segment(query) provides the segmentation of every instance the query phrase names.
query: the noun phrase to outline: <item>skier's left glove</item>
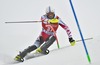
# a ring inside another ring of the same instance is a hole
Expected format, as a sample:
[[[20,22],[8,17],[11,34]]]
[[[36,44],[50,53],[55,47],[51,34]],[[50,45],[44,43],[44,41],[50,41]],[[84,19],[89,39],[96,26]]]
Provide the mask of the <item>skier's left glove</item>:
[[[69,41],[72,47],[73,46],[74,46],[76,42],[75,41],[72,37],[68,39],[70,40]]]

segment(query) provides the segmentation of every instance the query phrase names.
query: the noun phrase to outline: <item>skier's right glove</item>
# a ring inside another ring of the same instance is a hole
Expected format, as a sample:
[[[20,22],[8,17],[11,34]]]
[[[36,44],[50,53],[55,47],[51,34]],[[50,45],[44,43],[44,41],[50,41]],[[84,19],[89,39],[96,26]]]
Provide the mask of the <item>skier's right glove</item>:
[[[69,41],[72,47],[73,46],[74,46],[76,42],[75,41],[72,37],[68,39],[70,40]]]

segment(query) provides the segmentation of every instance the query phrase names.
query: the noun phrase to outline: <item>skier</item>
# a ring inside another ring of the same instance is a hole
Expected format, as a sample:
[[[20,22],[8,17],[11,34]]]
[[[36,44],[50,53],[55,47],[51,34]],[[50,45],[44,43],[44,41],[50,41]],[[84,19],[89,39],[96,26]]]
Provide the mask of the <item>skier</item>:
[[[29,53],[35,50],[39,52],[44,54],[48,54],[49,50],[48,49],[53,43],[56,39],[54,35],[54,33],[55,32],[51,31],[52,30],[48,27],[45,26],[48,25],[48,24],[52,26],[55,31],[57,31],[59,24],[64,30],[65,28],[66,33],[67,33],[70,44],[73,46],[75,45],[75,41],[72,36],[71,32],[68,26],[57,16],[56,16],[54,11],[50,6],[46,8],[46,14],[42,16],[41,15],[42,29],[41,34],[39,36],[36,40],[34,44],[25,49],[21,52],[15,57],[15,60],[22,62],[24,57]],[[40,45],[43,44],[42,46]]]

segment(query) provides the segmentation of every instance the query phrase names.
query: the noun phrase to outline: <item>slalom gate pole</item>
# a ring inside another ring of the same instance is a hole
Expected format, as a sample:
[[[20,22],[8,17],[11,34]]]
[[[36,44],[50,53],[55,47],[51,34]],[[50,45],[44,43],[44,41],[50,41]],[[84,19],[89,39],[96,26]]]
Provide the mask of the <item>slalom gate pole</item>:
[[[60,47],[57,36],[55,31],[51,25],[46,25],[46,27],[50,27],[50,28],[54,33],[54,35],[56,39],[58,50]]]
[[[91,63],[91,60],[86,46],[84,38],[81,31],[80,26],[78,22],[78,21],[74,8],[71,0],[69,0],[73,13],[75,18],[78,29],[83,43],[84,47],[87,57],[89,63]]]

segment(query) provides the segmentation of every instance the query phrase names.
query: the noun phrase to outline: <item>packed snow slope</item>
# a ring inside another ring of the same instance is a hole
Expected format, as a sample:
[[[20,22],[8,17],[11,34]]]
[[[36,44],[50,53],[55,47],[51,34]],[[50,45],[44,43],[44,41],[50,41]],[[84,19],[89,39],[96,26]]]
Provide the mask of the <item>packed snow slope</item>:
[[[15,0],[0,0],[0,65],[56,65],[90,65],[88,62],[84,48],[82,42],[77,42],[75,46],[70,46],[70,44],[68,41],[68,37],[65,31],[60,27],[59,28],[57,32],[57,34],[60,46],[60,49],[57,49],[57,46],[56,41],[49,49],[52,51],[48,55],[35,58],[28,60],[22,63],[12,64],[10,63],[14,57],[18,54],[19,51],[21,51],[34,43],[34,42],[39,35],[41,31],[41,23],[32,23],[14,24],[5,24],[5,22],[9,22],[24,21],[29,21],[40,20],[41,15],[45,14],[45,8],[49,6],[51,6],[55,9],[55,13],[59,16],[60,16],[63,21],[67,24],[72,32],[74,40],[82,39],[81,38],[78,31],[78,30],[70,5],[69,0],[58,0],[60,1],[54,0]],[[100,39],[100,29],[99,31],[100,19],[100,9],[99,4],[100,0],[72,0],[79,22],[84,38],[88,38],[92,37],[93,39],[85,41],[86,43],[87,48],[91,58],[91,65],[100,65],[100,53],[99,48],[100,50],[100,43],[99,45]]]

